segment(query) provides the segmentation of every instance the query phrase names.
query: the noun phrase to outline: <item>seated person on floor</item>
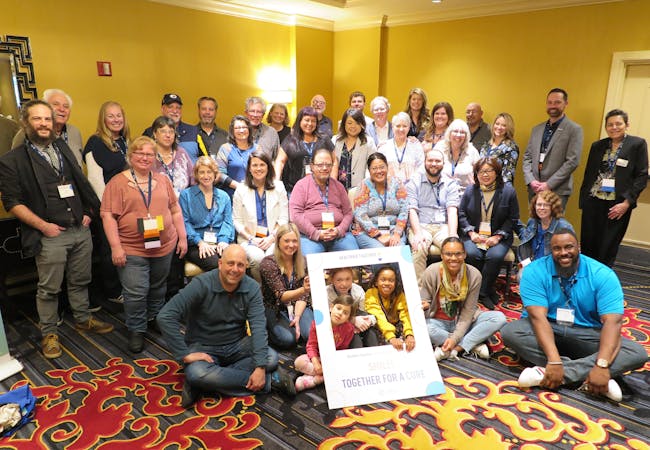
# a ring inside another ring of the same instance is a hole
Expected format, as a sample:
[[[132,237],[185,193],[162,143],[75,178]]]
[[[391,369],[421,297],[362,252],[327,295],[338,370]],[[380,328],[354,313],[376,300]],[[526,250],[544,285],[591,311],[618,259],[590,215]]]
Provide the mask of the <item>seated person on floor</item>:
[[[349,230],[353,216],[349,198],[345,187],[338,181],[330,177],[333,161],[332,152],[321,147],[313,152],[310,167],[311,173],[299,180],[294,187],[289,200],[290,220],[296,224],[300,232],[301,245],[304,255],[329,251],[358,250],[357,242]]]
[[[371,288],[366,292],[365,305],[367,312],[374,315],[377,321],[377,327],[384,340],[399,351],[405,350],[409,352],[415,348],[415,342],[406,299],[402,285],[401,278],[393,266],[383,266],[375,272]]]
[[[180,195],[179,202],[182,211],[188,242],[187,260],[200,267],[204,272],[217,268],[218,260],[223,251],[232,241],[234,233],[231,202],[227,194],[214,186],[215,177],[219,174],[218,168],[213,159],[207,156],[200,156],[194,167],[194,177],[199,183],[183,190]]]
[[[537,365],[523,370],[518,380],[521,387],[541,386],[552,390],[564,384],[581,384],[591,393],[604,395],[617,402],[622,399],[621,388],[614,379],[626,372],[643,366],[648,359],[646,351],[641,345],[621,336],[624,307],[623,291],[617,275],[608,267],[593,259],[581,254],[575,233],[567,229],[557,229],[551,239],[551,255],[533,261],[523,273],[520,285],[520,293],[525,310],[520,320],[513,321],[504,326],[501,333],[504,344],[512,349],[523,359]]]
[[[425,154],[425,172],[416,174],[406,185],[409,210],[409,227],[408,238],[413,254],[413,260],[417,281],[421,286],[421,277],[425,270],[430,249],[433,245],[439,248],[447,236],[457,236],[458,220],[458,209],[460,198],[457,181],[443,174],[444,156],[440,150],[428,149]]]
[[[310,286],[305,258],[302,254],[298,230],[295,224],[289,223],[280,226],[277,231],[277,242],[273,254],[264,258],[260,263],[261,285],[266,313],[267,328],[269,333],[269,340],[272,346],[282,349],[293,348],[302,337],[303,341],[307,339],[310,327],[314,317],[311,305]]]
[[[478,298],[482,279],[479,270],[465,263],[466,254],[462,242],[456,237],[449,237],[443,241],[441,251],[442,261],[429,266],[422,277],[422,284],[420,292],[429,334],[432,344],[436,346],[434,354],[438,361],[444,359],[457,360],[459,353],[470,353],[484,359],[489,359],[489,351],[484,341],[501,328],[506,322],[505,316],[500,311],[481,311],[478,307]]]
[[[180,404],[186,408],[194,404],[201,392],[215,392],[227,396],[246,396],[258,393],[267,393],[273,388],[290,395],[295,394],[295,385],[290,375],[278,367],[278,355],[268,344],[263,301],[259,286],[252,278],[246,275],[247,260],[244,248],[233,243],[222,253],[218,270],[209,271],[194,278],[190,284],[176,294],[163,308],[158,315],[157,321],[163,337],[175,359],[183,363],[186,377]],[[187,323],[185,336],[179,332],[180,327]],[[247,321],[250,327],[250,335],[247,335]]]
[[[336,297],[330,305],[330,317],[334,342],[336,350],[343,350],[348,349],[354,336],[354,326],[352,322],[356,312],[356,301],[349,295],[341,295]],[[308,341],[306,347],[306,353],[298,357],[293,364],[296,370],[304,374],[298,377],[295,382],[295,387],[296,391],[301,391],[315,386],[324,382],[323,373],[320,356],[315,321],[312,321]]]
[[[355,335],[349,347],[354,348],[370,347],[379,345],[379,339],[374,326],[377,322],[375,316],[368,314],[365,310],[365,292],[361,286],[353,282],[354,278],[354,270],[350,267],[341,267],[328,270],[330,284],[326,285],[326,290],[329,304],[332,305],[336,298],[343,295],[350,295],[354,299],[356,312],[353,318],[353,322],[355,329]]]
[[[556,229],[565,228],[573,230],[572,225],[563,218],[563,211],[562,202],[559,196],[553,192],[547,190],[536,193],[531,199],[529,209],[530,217],[525,228],[522,228],[519,234],[521,243],[518,248],[518,256],[522,269],[528,265],[531,261],[549,255],[551,252],[550,244],[551,238]],[[520,277],[523,271],[519,271]]]

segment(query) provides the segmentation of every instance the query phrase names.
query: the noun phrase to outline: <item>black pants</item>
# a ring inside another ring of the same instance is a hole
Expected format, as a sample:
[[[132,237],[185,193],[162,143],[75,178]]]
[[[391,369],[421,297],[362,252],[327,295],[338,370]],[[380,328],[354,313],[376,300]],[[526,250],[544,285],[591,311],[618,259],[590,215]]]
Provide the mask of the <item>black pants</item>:
[[[619,220],[611,220],[607,217],[609,209],[619,202],[598,199],[590,196],[583,202],[581,232],[581,252],[611,267],[614,264],[620,244],[624,236],[630,220],[631,214],[631,207]]]

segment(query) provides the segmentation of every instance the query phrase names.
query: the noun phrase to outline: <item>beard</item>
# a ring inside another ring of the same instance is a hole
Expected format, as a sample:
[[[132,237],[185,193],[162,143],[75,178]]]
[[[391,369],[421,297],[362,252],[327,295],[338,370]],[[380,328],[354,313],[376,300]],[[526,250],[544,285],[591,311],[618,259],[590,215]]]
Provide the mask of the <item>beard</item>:
[[[37,145],[42,146],[47,146],[55,140],[56,136],[53,129],[48,130],[51,131],[47,137],[43,137],[38,134],[37,130],[30,126],[26,126],[25,133],[29,141]]]
[[[567,267],[563,267],[555,261],[556,271],[559,276],[563,278],[569,278],[577,272],[579,261],[578,255],[572,260],[571,265]]]
[[[435,178],[441,175],[442,169],[438,170],[431,169],[427,168],[425,168],[426,172],[430,177]]]

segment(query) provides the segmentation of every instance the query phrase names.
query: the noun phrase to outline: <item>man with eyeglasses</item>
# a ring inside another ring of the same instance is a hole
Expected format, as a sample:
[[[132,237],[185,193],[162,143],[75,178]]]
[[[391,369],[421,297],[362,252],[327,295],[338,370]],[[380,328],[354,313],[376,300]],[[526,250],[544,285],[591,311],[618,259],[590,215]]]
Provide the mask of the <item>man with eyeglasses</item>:
[[[457,181],[442,173],[444,162],[444,154],[438,149],[429,149],[425,154],[425,172],[416,174],[406,185],[409,208],[409,229],[408,236],[412,251],[417,281],[421,286],[422,275],[425,270],[428,256],[432,246],[440,248],[443,241],[449,236],[457,236],[458,216],[458,209],[460,202],[460,196]]]
[[[72,151],[62,138],[57,138],[54,129],[54,112],[49,104],[41,100],[33,100],[26,103],[21,110],[21,122],[25,137],[22,144],[0,158],[0,192],[6,210],[15,215],[21,222],[21,240],[23,255],[35,258],[39,278],[36,301],[42,335],[42,348],[45,358],[59,358],[62,354],[57,331],[58,309],[58,295],[65,276],[69,302],[74,314],[77,330],[103,334],[113,330],[113,325],[96,320],[89,312],[88,288],[91,278],[92,239],[89,227],[92,218],[98,216],[100,203],[91,186],[83,174]]]
[[[460,354],[469,354],[487,360],[490,354],[485,341],[506,323],[506,317],[500,311],[478,311],[478,300],[482,277],[480,271],[474,267],[465,263],[466,254],[461,239],[452,236],[445,239],[441,245],[441,253],[442,261],[429,266],[424,273],[420,290],[421,300],[426,319],[430,340],[435,347],[434,354],[438,362],[444,359],[457,360]]]
[[[582,127],[568,118],[564,111],[568,104],[568,94],[564,89],[554,88],[549,91],[546,102],[546,109],[549,119],[533,128],[523,159],[522,167],[525,182],[528,187],[529,201],[535,193],[550,189],[560,197],[564,208],[573,189],[573,173],[579,164],[583,143],[583,132]]]
[[[262,120],[266,111],[266,102],[260,97],[254,97],[246,98],[245,109],[245,114],[252,126],[253,130],[253,141],[257,144],[257,148],[265,153],[274,161],[277,155],[280,143],[277,132],[269,126],[263,123]]]
[[[326,101],[323,95],[317,93],[311,100],[311,104],[312,108],[316,111],[318,120],[317,134],[318,134],[329,139],[331,139],[333,135],[333,124],[330,118],[324,115],[326,107]]]
[[[520,387],[540,386],[549,389],[555,389],[562,385],[582,385],[582,389],[598,395],[604,395],[615,401],[622,401],[622,391],[615,379],[628,371],[642,367],[648,359],[645,349],[639,344],[621,336],[624,307],[624,299],[620,281],[612,269],[593,259],[581,254],[577,238],[574,232],[566,228],[556,229],[551,241],[551,255],[534,260],[523,273],[520,285],[520,293],[525,310],[520,319],[506,324],[501,333],[504,344],[516,352],[520,358],[536,365],[523,370],[518,380]]]

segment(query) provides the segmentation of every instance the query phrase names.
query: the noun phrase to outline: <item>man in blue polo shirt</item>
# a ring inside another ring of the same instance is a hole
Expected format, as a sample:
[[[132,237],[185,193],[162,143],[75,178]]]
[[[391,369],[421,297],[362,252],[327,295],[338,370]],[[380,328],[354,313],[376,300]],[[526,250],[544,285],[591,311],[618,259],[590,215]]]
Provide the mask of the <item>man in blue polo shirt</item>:
[[[508,323],[501,331],[503,342],[522,358],[537,365],[523,370],[518,380],[520,387],[542,386],[553,390],[563,384],[582,383],[583,388],[594,394],[602,394],[615,401],[623,399],[620,387],[613,378],[643,366],[649,357],[642,346],[621,336],[624,305],[622,288],[616,274],[608,267],[593,259],[581,254],[575,233],[571,230],[563,228],[556,230],[551,240],[551,254],[532,262],[523,273],[520,285],[520,292],[525,310],[520,320]]]

